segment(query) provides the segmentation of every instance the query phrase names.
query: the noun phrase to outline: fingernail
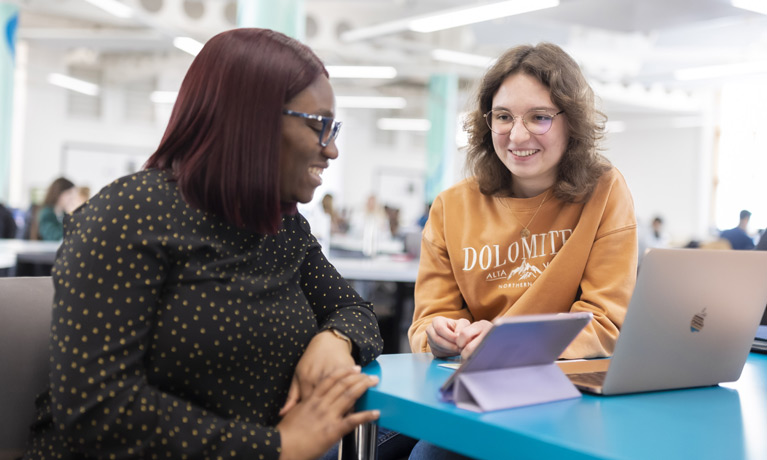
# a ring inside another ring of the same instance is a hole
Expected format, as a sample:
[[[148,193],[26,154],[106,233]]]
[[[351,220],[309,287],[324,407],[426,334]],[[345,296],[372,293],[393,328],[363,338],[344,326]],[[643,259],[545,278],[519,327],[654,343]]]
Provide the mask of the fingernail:
[[[374,410],[372,411],[375,417],[378,418],[380,417],[380,410]]]
[[[353,368],[355,372],[360,372],[361,370],[361,366],[357,365],[355,365],[354,368]]]
[[[371,381],[378,385],[379,382],[379,378],[376,376],[369,376]]]

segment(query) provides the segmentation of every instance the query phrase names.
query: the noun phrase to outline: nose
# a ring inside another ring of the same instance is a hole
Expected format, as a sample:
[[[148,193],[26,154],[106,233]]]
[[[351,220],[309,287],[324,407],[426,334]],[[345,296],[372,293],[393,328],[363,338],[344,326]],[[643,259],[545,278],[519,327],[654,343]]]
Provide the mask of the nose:
[[[326,147],[322,148],[322,155],[329,159],[335,159],[338,157],[339,153],[338,149],[336,145],[336,141],[334,138]]]
[[[530,137],[530,133],[525,126],[521,118],[515,118],[510,131],[508,135],[510,140],[515,143],[519,143],[526,140]]]

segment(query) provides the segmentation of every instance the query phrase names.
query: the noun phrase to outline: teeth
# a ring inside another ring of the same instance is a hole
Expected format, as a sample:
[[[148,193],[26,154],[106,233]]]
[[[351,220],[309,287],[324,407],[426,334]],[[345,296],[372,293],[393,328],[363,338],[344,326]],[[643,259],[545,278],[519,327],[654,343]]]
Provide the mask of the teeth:
[[[323,168],[313,167],[309,169],[310,174],[321,176],[322,172],[323,172]]]
[[[520,151],[515,150],[514,152],[513,150],[514,155],[521,157],[524,157],[529,156],[537,152],[537,150],[518,150]]]

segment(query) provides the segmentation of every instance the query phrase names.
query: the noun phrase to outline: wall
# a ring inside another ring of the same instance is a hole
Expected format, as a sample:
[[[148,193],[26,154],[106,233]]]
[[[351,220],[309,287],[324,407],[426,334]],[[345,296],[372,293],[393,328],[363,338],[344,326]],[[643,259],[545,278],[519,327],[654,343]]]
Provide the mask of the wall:
[[[706,223],[709,219],[706,206],[701,206],[701,201],[707,197],[706,193],[701,191],[701,186],[709,182],[703,175],[708,160],[702,146],[704,131],[701,127],[651,129],[631,129],[630,121],[626,131],[609,135],[604,144],[606,148],[605,155],[622,172],[631,190],[639,223],[647,227],[655,216],[661,216],[664,220],[664,226],[675,245],[684,245],[691,239],[701,239],[707,237]]]

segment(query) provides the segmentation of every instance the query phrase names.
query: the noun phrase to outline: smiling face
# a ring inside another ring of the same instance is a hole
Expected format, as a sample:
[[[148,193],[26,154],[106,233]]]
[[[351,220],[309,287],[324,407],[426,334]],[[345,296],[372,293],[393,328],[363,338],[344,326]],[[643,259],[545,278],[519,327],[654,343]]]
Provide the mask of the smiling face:
[[[325,148],[319,144],[319,133],[322,129],[322,122],[283,114],[283,122],[280,153],[280,197],[282,202],[293,203],[297,202],[306,203],[312,200],[315,189],[322,184],[321,174],[328,166],[330,159],[338,158],[338,151],[333,140]],[[321,75],[285,105],[285,109],[334,118],[334,94],[327,77]]]
[[[552,102],[549,90],[535,78],[523,73],[517,73],[506,78],[494,96],[492,102],[492,110],[507,110],[517,117],[511,131],[504,135],[492,133],[493,146],[496,154],[513,176],[512,191],[517,197],[531,197],[539,194],[554,185],[557,173],[556,168],[566,149],[568,142],[567,124],[564,113],[555,118],[549,131],[540,135],[531,134],[524,126],[521,117],[530,110],[543,110],[552,115],[562,110]]]

